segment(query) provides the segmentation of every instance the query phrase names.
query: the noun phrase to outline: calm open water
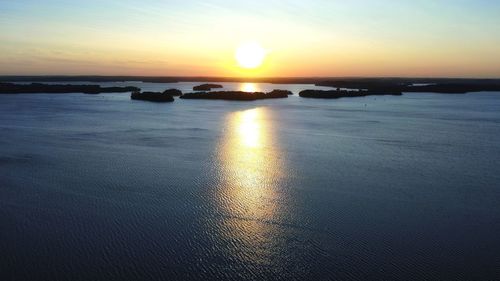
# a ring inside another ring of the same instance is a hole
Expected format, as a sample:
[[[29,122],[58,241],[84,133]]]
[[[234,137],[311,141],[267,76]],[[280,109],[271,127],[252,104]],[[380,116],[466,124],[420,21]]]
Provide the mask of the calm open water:
[[[286,99],[249,102],[178,100],[169,105],[130,100],[129,94],[72,94],[0,95],[0,274],[2,280],[401,280],[500,280],[500,93],[479,93],[464,95],[447,95],[416,93],[397,97],[370,97],[333,100],[304,99],[294,96]],[[259,90],[290,89],[296,92],[313,86],[223,83],[229,89]],[[173,87],[186,91],[198,83],[160,84],[123,82],[102,85],[137,85],[145,90],[162,90]]]

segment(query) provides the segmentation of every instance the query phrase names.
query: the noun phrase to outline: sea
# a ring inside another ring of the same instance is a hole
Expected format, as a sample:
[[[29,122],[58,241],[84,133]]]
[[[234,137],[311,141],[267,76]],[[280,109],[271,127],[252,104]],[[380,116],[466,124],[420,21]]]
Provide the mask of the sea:
[[[483,92],[461,95],[406,92],[403,96],[373,96],[332,100],[299,98],[298,92],[305,89],[328,89],[312,85],[245,83],[221,83],[225,90],[268,91],[275,89],[291,90],[294,94],[285,99],[251,101],[191,100],[176,99],[174,103],[156,103],[130,100],[130,93],[86,94],[34,94],[0,95],[0,280],[427,280],[500,280],[500,92]],[[168,83],[109,82],[97,84],[105,86],[136,86],[146,91],[159,91],[174,87],[188,93],[198,82]]]

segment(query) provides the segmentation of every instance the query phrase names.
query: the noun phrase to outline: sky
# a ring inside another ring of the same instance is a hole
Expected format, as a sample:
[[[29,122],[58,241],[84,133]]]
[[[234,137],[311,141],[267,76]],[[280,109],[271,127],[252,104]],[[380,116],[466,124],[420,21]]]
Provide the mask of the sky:
[[[409,77],[479,77],[500,78],[500,1],[486,0],[365,0],[312,0],[266,1],[218,0],[191,1],[151,0],[45,0],[0,0],[0,75],[140,75],[163,76],[288,77],[390,76]],[[243,69],[235,59],[235,51],[243,42],[257,42],[265,49],[266,55],[263,65],[255,69]]]

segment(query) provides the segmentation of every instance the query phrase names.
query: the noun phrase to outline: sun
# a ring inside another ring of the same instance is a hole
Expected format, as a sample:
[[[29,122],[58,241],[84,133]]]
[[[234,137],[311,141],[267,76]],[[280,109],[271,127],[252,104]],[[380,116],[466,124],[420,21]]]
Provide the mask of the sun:
[[[266,56],[266,52],[262,46],[256,42],[248,42],[242,44],[237,48],[236,52],[235,57],[238,63],[242,68],[253,69],[259,67],[263,62]]]

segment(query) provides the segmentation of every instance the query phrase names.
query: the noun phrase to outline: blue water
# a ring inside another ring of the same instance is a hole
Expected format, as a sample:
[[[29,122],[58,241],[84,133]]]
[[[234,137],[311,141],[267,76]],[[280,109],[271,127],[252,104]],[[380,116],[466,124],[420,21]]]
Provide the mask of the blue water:
[[[500,93],[479,93],[460,95],[414,93],[396,97],[369,97],[332,100],[302,99],[296,95],[286,99],[248,102],[180,100],[167,104],[131,101],[128,94],[0,95],[0,273],[3,280],[415,280],[499,280],[500,273]],[[226,83],[226,89],[254,88],[260,90],[280,88],[298,91],[313,86]],[[198,83],[161,84],[141,83],[144,90],[160,90],[172,87],[187,90]]]

